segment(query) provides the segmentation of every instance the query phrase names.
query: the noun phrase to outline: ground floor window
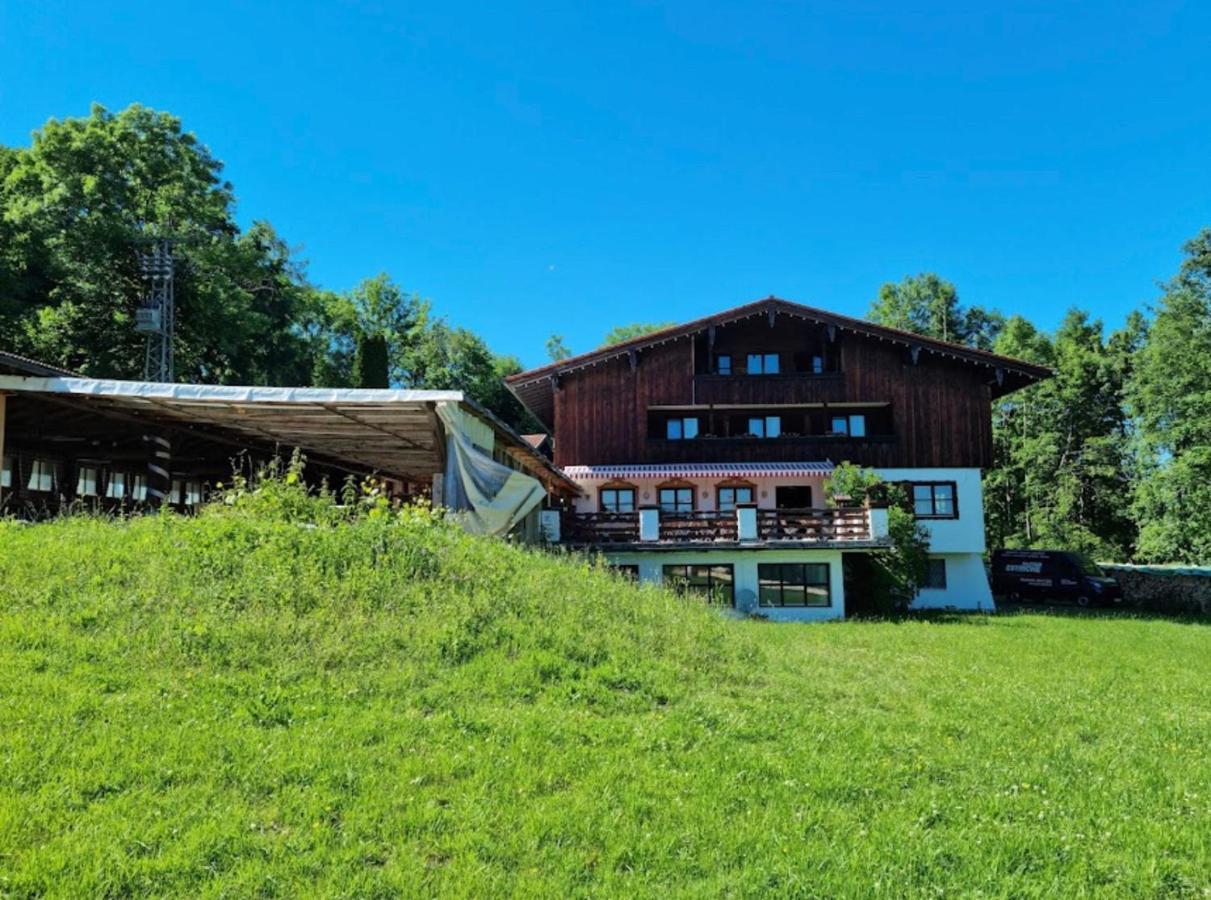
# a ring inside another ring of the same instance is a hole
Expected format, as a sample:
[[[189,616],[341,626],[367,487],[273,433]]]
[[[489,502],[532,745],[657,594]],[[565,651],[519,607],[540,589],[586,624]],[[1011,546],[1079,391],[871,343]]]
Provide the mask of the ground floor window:
[[[678,564],[663,566],[663,580],[665,585],[678,591],[702,594],[709,602],[727,605],[734,605],[734,584],[733,569],[732,565]]]
[[[131,475],[130,490],[130,496],[133,501],[140,502],[146,502],[148,495],[147,477],[145,474],[137,473]]]
[[[717,493],[717,509],[722,512],[733,512],[739,504],[752,504],[754,500],[753,486],[720,486]]]
[[[2,467],[0,467],[0,488],[11,488],[12,484],[12,467],[13,465],[12,458],[8,456],[4,456],[2,460]]]
[[[610,564],[609,567],[613,572],[627,577],[635,581],[639,581],[639,566],[636,564]]]
[[[115,471],[110,473],[106,483],[105,497],[108,499],[114,499],[119,500],[125,498],[126,482],[126,474],[121,471]]]
[[[56,489],[56,466],[53,462],[42,459],[34,459],[31,464],[30,475],[27,485],[27,490],[33,492],[50,492]]]
[[[829,567],[828,563],[779,563],[775,564],[758,564],[759,592],[759,605],[763,607],[826,607],[831,605]]]
[[[692,512],[694,508],[694,491],[692,487],[671,487],[659,489],[659,507],[662,512],[679,513]]]
[[[802,485],[800,486],[779,486],[775,488],[775,504],[778,509],[807,509],[812,507],[812,486]]]
[[[98,496],[99,474],[99,469],[94,466],[80,466],[78,469],[78,474],[76,494],[81,497],[93,497]]]
[[[600,492],[600,507],[603,512],[614,513],[630,513],[635,511],[635,488],[603,488]]]
[[[201,501],[202,487],[200,481],[185,479],[174,479],[171,487],[170,504],[189,507],[198,505]]]
[[[947,585],[947,576],[945,559],[941,558],[930,558],[927,562],[927,567],[926,576],[921,586],[924,588],[935,589],[945,589]]]

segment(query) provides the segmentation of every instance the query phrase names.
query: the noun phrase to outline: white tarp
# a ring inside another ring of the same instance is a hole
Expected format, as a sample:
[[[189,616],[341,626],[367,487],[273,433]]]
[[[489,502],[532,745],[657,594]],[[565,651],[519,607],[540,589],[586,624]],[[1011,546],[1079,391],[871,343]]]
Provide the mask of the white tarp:
[[[467,531],[478,534],[504,535],[527,516],[546,497],[546,490],[537,479],[501,464],[475,446],[472,436],[481,434],[483,423],[453,402],[436,403],[436,412],[445,426],[447,437],[447,459],[443,482],[443,505],[458,514],[458,519]]]

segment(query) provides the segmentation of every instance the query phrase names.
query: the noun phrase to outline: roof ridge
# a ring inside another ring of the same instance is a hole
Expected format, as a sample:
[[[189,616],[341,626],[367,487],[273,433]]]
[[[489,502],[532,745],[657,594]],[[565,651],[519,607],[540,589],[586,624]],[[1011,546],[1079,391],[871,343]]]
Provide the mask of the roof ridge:
[[[764,310],[772,309],[833,324],[856,331],[903,342],[927,346],[950,355],[992,365],[999,365],[1042,377],[1052,372],[1047,367],[988,351],[927,336],[771,296],[686,322],[550,363],[506,377],[505,381],[510,386],[523,384],[544,377],[592,364],[605,359],[628,354],[646,347],[689,336],[711,326],[754,315]]]

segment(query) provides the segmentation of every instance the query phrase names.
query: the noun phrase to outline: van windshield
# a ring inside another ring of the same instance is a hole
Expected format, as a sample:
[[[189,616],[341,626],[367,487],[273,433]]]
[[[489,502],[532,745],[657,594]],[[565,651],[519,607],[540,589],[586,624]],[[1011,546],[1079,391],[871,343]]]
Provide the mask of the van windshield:
[[[1091,559],[1083,554],[1075,553],[1072,556],[1080,571],[1084,575],[1098,577],[1105,577],[1104,571]]]

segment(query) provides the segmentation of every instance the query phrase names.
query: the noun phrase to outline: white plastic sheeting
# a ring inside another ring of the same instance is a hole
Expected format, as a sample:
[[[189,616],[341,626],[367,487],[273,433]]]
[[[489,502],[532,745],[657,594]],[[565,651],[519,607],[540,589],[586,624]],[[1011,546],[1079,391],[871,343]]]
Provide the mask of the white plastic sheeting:
[[[476,446],[473,436],[482,435],[482,422],[452,402],[438,402],[435,409],[446,430],[447,457],[443,483],[443,505],[456,513],[458,520],[467,531],[478,534],[503,535],[509,532],[543,501],[547,491],[537,479],[501,464]]]

